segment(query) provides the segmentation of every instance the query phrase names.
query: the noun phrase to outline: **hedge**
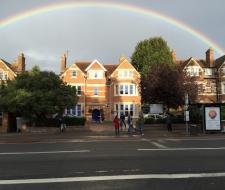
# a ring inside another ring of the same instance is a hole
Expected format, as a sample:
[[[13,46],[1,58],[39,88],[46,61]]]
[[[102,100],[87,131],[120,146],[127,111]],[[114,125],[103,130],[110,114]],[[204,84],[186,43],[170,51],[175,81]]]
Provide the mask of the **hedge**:
[[[166,124],[166,118],[159,118],[155,119],[152,117],[149,117],[145,118],[145,124]],[[182,115],[175,115],[177,116],[172,116],[172,123],[177,124],[181,124],[185,123],[184,118],[184,116]]]
[[[86,118],[84,117],[71,117],[67,116],[65,117],[64,117],[66,125],[69,126],[75,126],[80,125],[84,126],[86,121]]]
[[[59,127],[60,123],[58,118],[43,118],[41,119],[39,118],[34,121],[36,127]],[[83,125],[81,126],[85,125],[86,119],[87,118],[81,117],[71,117],[68,116],[64,117],[65,122],[67,126],[78,126]]]

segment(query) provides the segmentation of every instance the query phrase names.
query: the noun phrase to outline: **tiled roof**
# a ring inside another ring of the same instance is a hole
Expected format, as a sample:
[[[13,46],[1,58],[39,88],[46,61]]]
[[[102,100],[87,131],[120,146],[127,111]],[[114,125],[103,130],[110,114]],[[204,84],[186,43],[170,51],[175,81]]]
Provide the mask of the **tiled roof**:
[[[177,60],[176,63],[182,67],[182,70],[191,60],[192,59],[194,58],[190,57],[189,59],[185,60]],[[206,67],[206,63],[205,60],[200,60],[202,59],[198,60],[194,59],[203,69],[204,68]]]
[[[12,65],[4,60],[2,59],[0,59],[3,63],[4,63],[12,70],[13,70],[12,67]]]
[[[222,67],[221,66],[225,61],[225,55],[223,56],[222,56],[219,58],[215,60],[215,66],[218,68]]]
[[[117,67],[119,65],[115,64],[106,64],[103,66],[107,69],[107,73],[109,77],[114,71]]]
[[[85,70],[91,63],[91,61],[87,62],[83,62],[79,61],[75,63],[80,69],[81,71],[85,73],[86,71]]]
[[[79,67],[81,71],[85,73],[86,72],[85,69],[93,62],[89,61],[85,62],[79,61],[74,63]],[[103,65],[107,71],[107,74],[108,76],[112,74],[112,72],[116,69],[118,65],[116,64],[105,64]]]

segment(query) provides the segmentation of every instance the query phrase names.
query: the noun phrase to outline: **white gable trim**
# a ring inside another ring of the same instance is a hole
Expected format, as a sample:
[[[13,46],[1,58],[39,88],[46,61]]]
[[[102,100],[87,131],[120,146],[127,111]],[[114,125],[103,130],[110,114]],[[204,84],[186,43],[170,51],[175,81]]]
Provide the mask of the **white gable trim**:
[[[65,76],[67,71],[71,70],[75,70],[73,69],[78,70],[82,73],[83,77],[85,74],[76,64],[77,63],[73,63],[72,65],[67,68],[66,69],[60,76]],[[76,68],[72,68],[72,66],[74,66],[75,64]]]
[[[97,60],[96,59],[93,61],[92,62],[85,70],[86,72],[96,63],[106,72],[107,71],[105,67]]]
[[[224,66],[225,62],[225,60],[221,65],[218,70],[219,70]]]
[[[0,62],[4,64],[8,70],[12,71],[12,72],[16,78],[16,76],[17,76],[15,72],[10,68],[8,66],[4,61],[0,59]]]
[[[191,58],[184,68],[185,69],[186,69],[191,61],[194,61],[201,69],[203,72],[203,69],[197,61],[193,58]]]
[[[132,69],[122,69],[118,68],[121,66],[119,65],[122,65],[126,60],[128,64],[129,62],[129,64],[133,69],[133,71],[135,71],[137,74],[139,78],[140,76],[140,74],[130,62],[126,59],[123,60],[123,61],[119,63],[115,70],[112,72],[110,76],[113,76],[116,71],[121,70],[132,70]]]

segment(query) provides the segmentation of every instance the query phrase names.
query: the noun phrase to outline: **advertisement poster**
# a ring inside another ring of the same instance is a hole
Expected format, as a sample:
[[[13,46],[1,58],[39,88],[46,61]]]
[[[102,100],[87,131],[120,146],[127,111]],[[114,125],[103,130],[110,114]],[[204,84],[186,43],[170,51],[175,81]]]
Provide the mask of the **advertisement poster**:
[[[206,130],[221,130],[220,119],[220,107],[205,107],[205,120]]]

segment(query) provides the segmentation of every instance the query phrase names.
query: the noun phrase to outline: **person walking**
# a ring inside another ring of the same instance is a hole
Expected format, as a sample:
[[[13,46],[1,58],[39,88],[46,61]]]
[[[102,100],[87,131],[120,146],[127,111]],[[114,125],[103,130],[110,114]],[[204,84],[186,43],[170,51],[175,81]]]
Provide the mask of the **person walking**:
[[[125,116],[123,113],[121,113],[120,118],[120,122],[121,132],[123,129],[123,125],[124,125],[126,129]]]
[[[172,118],[170,113],[168,112],[167,114],[166,121],[168,132],[172,132]]]
[[[128,129],[128,133],[131,133],[132,131],[132,118],[130,114],[129,114],[127,119]]]
[[[114,119],[114,123],[115,131],[116,136],[119,136],[119,127],[120,123],[119,125],[119,119],[117,115],[116,115]]]
[[[60,125],[60,132],[64,132],[66,130],[66,126],[64,117],[62,115],[59,119]]]
[[[144,117],[142,112],[139,117],[139,118],[140,132],[143,137],[144,134]]]

